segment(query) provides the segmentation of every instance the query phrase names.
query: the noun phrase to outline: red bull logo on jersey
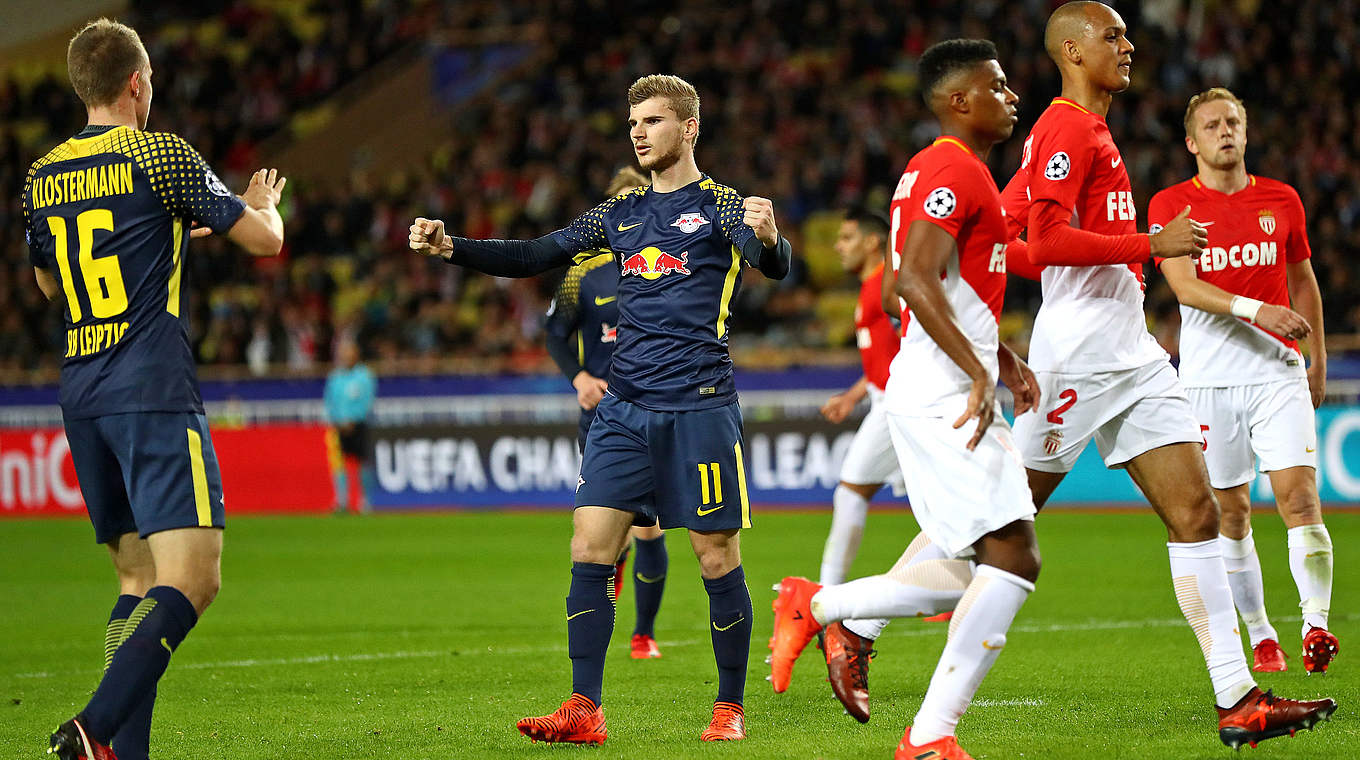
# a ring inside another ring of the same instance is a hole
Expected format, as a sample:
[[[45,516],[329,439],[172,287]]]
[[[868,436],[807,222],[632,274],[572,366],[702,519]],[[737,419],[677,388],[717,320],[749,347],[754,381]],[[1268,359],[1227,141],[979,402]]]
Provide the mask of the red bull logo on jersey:
[[[601,341],[603,343],[612,343],[617,341],[617,326],[606,323],[602,323],[601,326],[602,330]]]
[[[1228,248],[1218,247],[1207,248],[1198,258],[1200,270],[1204,272],[1220,271],[1231,268],[1236,269],[1245,267],[1272,266],[1277,263],[1277,243],[1270,241],[1266,241],[1259,244],[1234,245]]]
[[[1276,228],[1276,219],[1271,210],[1262,210],[1258,212],[1258,222],[1263,232],[1267,235],[1273,235]]]
[[[710,224],[710,221],[705,218],[698,212],[687,212],[680,215],[676,221],[672,222],[670,226],[675,227],[688,234],[695,232],[704,226]]]
[[[678,257],[650,246],[623,259],[621,276],[636,275],[648,280],[655,280],[662,276],[674,273],[684,275],[692,274],[687,266],[688,251],[682,252]]]

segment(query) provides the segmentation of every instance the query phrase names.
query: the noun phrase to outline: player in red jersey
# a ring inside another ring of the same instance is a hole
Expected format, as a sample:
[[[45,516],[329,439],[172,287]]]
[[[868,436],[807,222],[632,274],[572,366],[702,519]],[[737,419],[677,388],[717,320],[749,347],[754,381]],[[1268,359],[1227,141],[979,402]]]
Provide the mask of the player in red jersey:
[[[861,400],[868,396],[871,407],[859,427],[846,454],[833,499],[833,518],[822,557],[819,581],[826,586],[843,582],[860,545],[870,499],[887,482],[899,496],[905,492],[887,426],[886,413],[882,401],[891,362],[899,347],[898,329],[883,308],[884,294],[892,288],[892,279],[884,276],[884,255],[888,251],[889,223],[882,215],[860,209],[851,209],[841,223],[835,248],[844,269],[857,274],[862,282],[854,316],[856,342],[860,352],[864,375],[849,389],[830,398],[820,412],[831,423],[841,423]]]
[[[1034,126],[1025,144],[1021,166],[1002,198],[1007,211],[1028,228],[1028,258],[1042,270],[1043,305],[1035,320],[1030,356],[1044,403],[1039,414],[1017,419],[1016,434],[1037,506],[1043,506],[1093,437],[1108,467],[1125,468],[1166,525],[1173,585],[1181,609],[1199,639],[1213,685],[1219,716],[1219,739],[1233,747],[1295,732],[1330,716],[1337,706],[1331,699],[1307,702],[1279,699],[1257,688],[1244,658],[1228,581],[1217,539],[1219,515],[1205,469],[1194,414],[1166,354],[1147,331],[1143,312],[1142,266],[1151,256],[1172,257],[1201,254],[1207,240],[1205,227],[1190,219],[1185,207],[1153,235],[1138,234],[1130,180],[1104,119],[1114,94],[1128,88],[1133,48],[1120,15],[1099,2],[1069,2],[1052,13],[1045,31],[1045,48],[1060,70],[1064,88]]]
[[[992,43],[981,40],[948,40],[925,51],[919,65],[926,100],[940,121],[943,135],[910,160],[893,200],[894,252],[901,257],[896,289],[913,313],[892,366],[885,395],[889,426],[916,517],[935,544],[950,556],[976,552],[978,570],[953,616],[949,638],[918,713],[897,747],[896,758],[969,758],[955,740],[955,726],[1005,643],[1011,622],[1032,589],[1040,567],[1033,523],[1034,508],[1018,453],[993,395],[998,376],[1016,391],[1022,410],[1035,402],[1023,364],[999,343],[997,325],[1004,295],[1006,230],[998,192],[983,159],[991,147],[1012,133],[1018,98],[1008,88]],[[914,564],[902,571],[823,588],[802,578],[784,578],[777,610],[772,675],[787,678],[787,667],[816,632],[850,618],[915,616],[948,610],[933,583],[945,559]]]
[[[1317,444],[1314,410],[1324,397],[1326,369],[1321,297],[1311,265],[1303,207],[1296,191],[1283,182],[1247,174],[1244,162],[1247,116],[1242,102],[1227,89],[1213,88],[1192,98],[1185,114],[1186,146],[1196,159],[1197,176],[1158,192],[1149,205],[1149,223],[1154,230],[1186,205],[1208,229],[1209,247],[1197,261],[1167,259],[1160,267],[1181,303],[1180,377],[1201,424],[1207,469],[1222,513],[1219,539],[1236,607],[1247,627],[1258,671],[1284,671],[1287,664],[1265,610],[1262,574],[1250,527],[1250,482],[1255,479],[1255,458],[1269,475],[1277,507],[1287,527],[1289,560],[1303,611],[1303,657],[1306,673],[1325,672],[1339,645],[1327,628],[1333,571],[1332,543],[1323,521],[1316,482]],[[1297,340],[1309,338],[1311,362],[1306,371]]]

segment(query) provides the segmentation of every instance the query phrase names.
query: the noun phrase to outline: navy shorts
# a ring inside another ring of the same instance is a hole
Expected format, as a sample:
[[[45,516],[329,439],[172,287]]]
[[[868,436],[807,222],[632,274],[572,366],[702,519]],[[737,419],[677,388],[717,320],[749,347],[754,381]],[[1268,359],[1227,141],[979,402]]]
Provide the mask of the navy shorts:
[[[751,527],[750,512],[744,465],[742,419],[738,402],[711,409],[677,412],[650,411],[607,393],[596,409],[596,416],[588,432],[575,506],[602,506],[636,513],[634,525],[650,525],[657,521],[662,529],[684,527],[698,531],[717,531]]]
[[[224,527],[225,519],[220,471],[204,415],[188,412],[137,412],[63,421],[80,488],[99,543],[106,543],[123,534],[137,532],[142,538],[160,531],[189,527]]]
[[[593,421],[596,415],[596,409],[589,410],[582,408],[580,414],[578,425],[578,450],[584,454],[587,437]]]

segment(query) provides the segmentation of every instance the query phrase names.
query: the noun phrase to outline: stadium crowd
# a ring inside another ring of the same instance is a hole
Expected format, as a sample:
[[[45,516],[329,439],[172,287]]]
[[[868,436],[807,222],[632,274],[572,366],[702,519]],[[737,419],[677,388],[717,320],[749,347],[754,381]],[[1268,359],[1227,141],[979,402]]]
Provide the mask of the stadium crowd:
[[[907,158],[935,136],[916,89],[915,59],[933,41],[956,36],[991,37],[1020,101],[1022,136],[1059,89],[1056,69],[1042,53],[1042,21],[1055,4],[1047,0],[897,3],[856,0],[774,0],[736,4],[711,0],[650,4],[645,13],[619,14],[611,2],[550,0],[528,3],[382,1],[327,4],[327,12],[240,0],[200,4],[188,19],[178,3],[136,2],[127,20],[141,31],[156,68],[157,109],[149,128],[176,131],[198,147],[234,188],[244,186],[246,171],[270,163],[261,142],[288,128],[292,114],[333,97],[380,62],[438,31],[545,23],[552,31],[534,38],[534,60],[553,63],[508,69],[481,93],[448,107],[448,131],[437,151],[404,168],[356,166],[344,184],[290,183],[283,211],[290,232],[284,258],[251,263],[211,239],[197,243],[188,263],[195,296],[191,334],[200,363],[228,370],[320,372],[339,336],[357,336],[378,371],[548,369],[540,325],[556,276],[524,281],[497,280],[408,255],[405,229],[414,215],[435,215],[472,237],[535,237],[560,227],[595,203],[611,172],[627,157],[623,93],[638,74],[671,70],[693,81],[703,98],[698,164],[724,183],[774,200],[781,231],[795,244],[795,272],[778,285],[749,270],[735,316],[737,356],[812,356],[854,342],[848,319],[854,293],[829,247],[837,210],[856,203],[883,209]],[[1360,2],[1152,0],[1120,5],[1135,46],[1132,88],[1112,106],[1109,120],[1132,178],[1141,217],[1151,194],[1192,174],[1181,123],[1188,96],[1215,84],[1233,88],[1249,108],[1249,170],[1294,184],[1303,198],[1329,334],[1341,341],[1360,332],[1360,137]],[[61,356],[62,315],[45,303],[34,284],[24,247],[19,198],[26,168],[39,154],[84,126],[84,115],[58,71],[26,80],[0,70],[0,217],[5,265],[0,268],[0,381],[53,378]],[[1148,314],[1163,342],[1173,349],[1178,318],[1170,290],[1155,275],[1149,279]],[[1022,344],[1039,297],[1037,285],[1013,282],[1003,331]],[[1020,136],[991,155],[993,172],[1003,186],[1020,161]]]

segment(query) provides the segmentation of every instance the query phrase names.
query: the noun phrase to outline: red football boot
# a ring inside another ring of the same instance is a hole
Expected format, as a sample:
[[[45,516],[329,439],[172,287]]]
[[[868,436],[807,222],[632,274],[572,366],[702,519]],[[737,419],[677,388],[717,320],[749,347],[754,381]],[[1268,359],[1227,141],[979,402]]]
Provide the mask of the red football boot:
[[[825,654],[829,680],[835,695],[849,714],[861,723],[867,723],[870,717],[868,687],[867,683],[869,663],[875,653],[872,648],[873,640],[859,636],[839,622],[829,624],[819,636],[821,646]]]
[[[631,637],[630,644],[630,656],[634,659],[644,659],[659,658],[662,656],[657,643],[654,637],[647,635],[636,634]]]
[[[1330,698],[1312,701],[1299,701],[1276,697],[1269,691],[1263,692],[1258,688],[1254,688],[1231,708],[1218,708],[1220,740],[1227,746],[1237,749],[1244,743],[1254,747],[1261,741],[1280,736],[1292,736],[1300,729],[1311,729],[1319,722],[1330,718],[1338,705]]]
[[[83,724],[84,718],[78,715],[62,724],[51,736],[48,754],[56,755],[61,760],[118,760],[112,749],[89,736]]]
[[[1272,639],[1262,639],[1253,649],[1253,662],[1252,670],[1256,672],[1282,672],[1287,671],[1286,656],[1276,640]]]
[[[1337,638],[1325,629],[1313,626],[1303,638],[1303,659],[1306,674],[1325,674],[1330,663],[1339,651],[1339,644]]]

